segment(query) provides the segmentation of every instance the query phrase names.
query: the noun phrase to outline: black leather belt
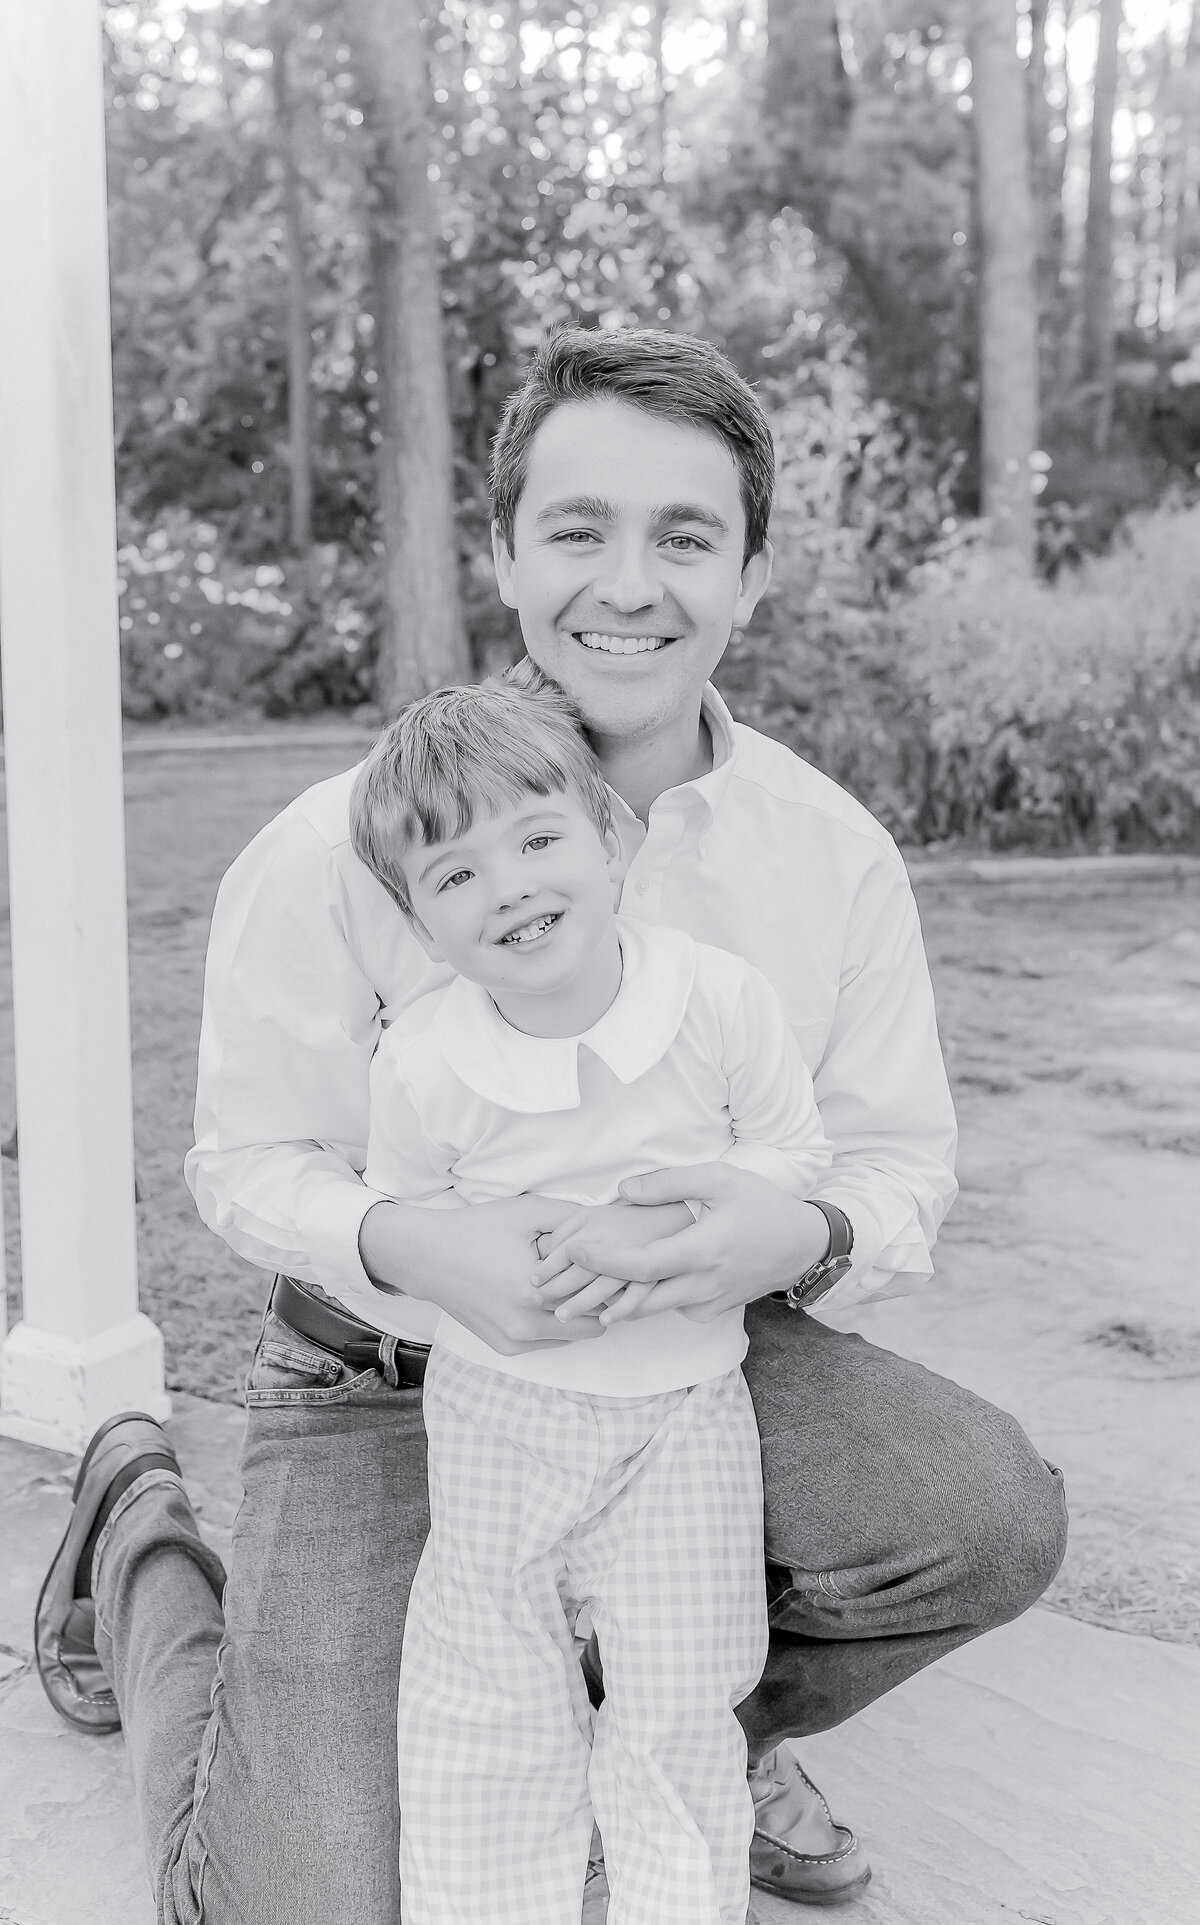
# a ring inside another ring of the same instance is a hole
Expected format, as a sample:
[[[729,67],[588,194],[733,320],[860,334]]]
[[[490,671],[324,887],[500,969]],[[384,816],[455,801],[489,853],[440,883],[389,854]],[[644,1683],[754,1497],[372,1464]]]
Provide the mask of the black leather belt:
[[[410,1385],[422,1384],[430,1346],[395,1338],[359,1320],[322,1297],[318,1297],[296,1280],[281,1274],[277,1276],[270,1304],[274,1313],[293,1330],[358,1370],[374,1367],[383,1374],[394,1345],[394,1365],[399,1382]]]

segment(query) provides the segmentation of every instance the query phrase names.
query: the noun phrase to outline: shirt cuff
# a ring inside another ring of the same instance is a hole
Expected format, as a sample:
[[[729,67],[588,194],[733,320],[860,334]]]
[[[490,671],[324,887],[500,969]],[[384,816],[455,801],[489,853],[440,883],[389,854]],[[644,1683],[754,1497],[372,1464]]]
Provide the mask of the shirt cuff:
[[[340,1298],[349,1286],[358,1295],[364,1292],[378,1294],[362,1262],[358,1242],[363,1218],[375,1204],[392,1200],[383,1193],[372,1189],[356,1178],[330,1174],[308,1179],[298,1222],[314,1279],[327,1294]]]
[[[813,1314],[819,1317],[827,1311],[840,1313],[860,1303],[910,1294],[933,1276],[933,1265],[928,1244],[915,1220],[910,1220],[889,1237],[873,1211],[866,1205],[860,1195],[852,1191],[840,1191],[835,1184],[821,1182],[818,1187],[821,1198],[842,1210],[855,1230],[851,1267],[813,1308]]]

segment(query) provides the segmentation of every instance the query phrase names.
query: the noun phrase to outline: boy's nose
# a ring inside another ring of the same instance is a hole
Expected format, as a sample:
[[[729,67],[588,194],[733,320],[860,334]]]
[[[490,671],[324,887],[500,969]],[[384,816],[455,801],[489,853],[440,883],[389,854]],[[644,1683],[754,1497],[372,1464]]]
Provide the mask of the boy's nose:
[[[533,895],[535,886],[531,881],[515,876],[499,879],[496,889],[495,906],[497,913],[507,913],[526,901]]]

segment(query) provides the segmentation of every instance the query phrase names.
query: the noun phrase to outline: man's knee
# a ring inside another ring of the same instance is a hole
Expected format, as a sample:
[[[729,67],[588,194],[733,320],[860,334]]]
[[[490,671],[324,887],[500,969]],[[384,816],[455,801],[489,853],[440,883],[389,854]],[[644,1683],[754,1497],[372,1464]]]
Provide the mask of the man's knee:
[[[1036,1452],[1016,1420],[994,1410],[972,1467],[975,1487],[958,1507],[950,1554],[959,1564],[957,1584],[968,1620],[982,1631],[1015,1619],[1041,1597],[1061,1567],[1067,1544],[1067,1513],[1061,1472],[1048,1465]]]

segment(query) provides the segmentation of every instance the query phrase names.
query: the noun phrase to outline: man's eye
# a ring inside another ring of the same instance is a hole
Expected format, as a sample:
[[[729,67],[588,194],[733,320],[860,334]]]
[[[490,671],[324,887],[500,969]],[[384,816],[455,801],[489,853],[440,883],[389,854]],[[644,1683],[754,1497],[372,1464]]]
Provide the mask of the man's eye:
[[[438,887],[438,894],[457,886],[470,879],[472,872],[465,869],[461,869],[443,878]]]
[[[593,544],[598,538],[593,531],[582,529],[570,529],[559,532],[553,539],[556,543],[567,545],[575,545],[580,546]]]
[[[680,554],[707,550],[707,544],[692,535],[676,534],[665,538],[663,545]]]

